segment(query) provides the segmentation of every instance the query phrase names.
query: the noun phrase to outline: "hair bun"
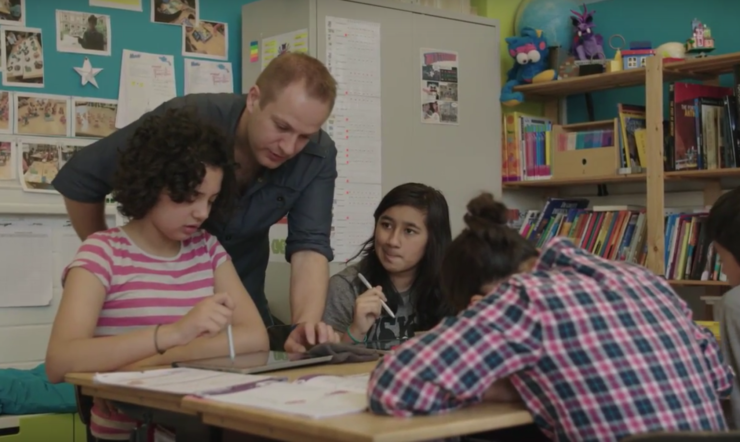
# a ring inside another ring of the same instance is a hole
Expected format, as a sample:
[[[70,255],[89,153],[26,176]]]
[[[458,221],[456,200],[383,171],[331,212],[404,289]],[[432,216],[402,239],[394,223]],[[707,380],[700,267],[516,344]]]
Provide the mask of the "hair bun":
[[[464,217],[464,220],[469,229],[474,231],[483,230],[487,230],[492,227],[501,226],[505,226],[508,221],[507,213],[508,209],[503,203],[496,201],[491,193],[485,192],[480,195],[469,202],[467,206],[468,211]]]

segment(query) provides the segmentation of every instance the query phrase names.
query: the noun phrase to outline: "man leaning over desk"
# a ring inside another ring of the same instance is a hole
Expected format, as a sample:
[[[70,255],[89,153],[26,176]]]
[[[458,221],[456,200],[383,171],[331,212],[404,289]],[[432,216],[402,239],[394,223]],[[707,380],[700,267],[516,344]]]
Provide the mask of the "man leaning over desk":
[[[261,74],[246,96],[238,94],[192,94],[167,101],[150,112],[158,115],[171,108],[190,107],[205,121],[223,130],[234,147],[235,160],[239,163],[237,178],[240,184],[240,196],[229,222],[219,225],[209,219],[204,227],[217,237],[231,257],[244,285],[254,301],[267,327],[273,324],[264,290],[266,270],[269,258],[269,228],[288,214],[288,237],[286,243],[286,259],[291,263],[290,298],[292,322],[295,326],[285,344],[286,351],[304,351],[307,345],[336,340],[336,335],[330,327],[320,322],[325,304],[329,271],[328,262],[333,259],[330,238],[336,169],[336,146],[321,127],[330,115],[336,96],[336,83],[324,65],[315,58],[299,53],[285,53],[271,62]],[[125,148],[144,117],[81,150],[62,167],[52,184],[63,196],[72,225],[81,239],[107,228],[105,217],[105,199],[112,189],[111,182],[117,165],[118,151]]]

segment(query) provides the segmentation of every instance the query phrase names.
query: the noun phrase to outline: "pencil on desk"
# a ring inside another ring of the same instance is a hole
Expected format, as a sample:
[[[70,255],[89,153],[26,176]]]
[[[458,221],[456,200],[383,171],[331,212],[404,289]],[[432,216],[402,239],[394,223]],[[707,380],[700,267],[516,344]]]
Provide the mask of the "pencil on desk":
[[[360,273],[358,273],[358,276],[363,283],[367,288],[369,290],[373,289],[373,288],[366,278]],[[381,300],[382,307],[384,308],[389,315],[393,318],[395,318],[394,314],[390,309],[385,302]]]
[[[227,333],[229,346],[230,358],[233,362],[235,358],[235,353],[234,346],[232,328],[231,324],[230,323],[227,327]]]

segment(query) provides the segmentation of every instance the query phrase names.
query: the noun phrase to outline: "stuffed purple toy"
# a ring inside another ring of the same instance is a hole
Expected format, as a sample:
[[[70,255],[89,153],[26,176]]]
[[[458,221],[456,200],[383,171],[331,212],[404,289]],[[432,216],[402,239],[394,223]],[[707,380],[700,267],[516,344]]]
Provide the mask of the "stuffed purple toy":
[[[577,11],[571,10],[574,15],[571,17],[574,28],[574,37],[571,52],[579,60],[605,59],[603,48],[603,37],[599,34],[594,34],[593,29],[594,28],[593,19],[594,10],[588,11],[584,3],[582,13]]]

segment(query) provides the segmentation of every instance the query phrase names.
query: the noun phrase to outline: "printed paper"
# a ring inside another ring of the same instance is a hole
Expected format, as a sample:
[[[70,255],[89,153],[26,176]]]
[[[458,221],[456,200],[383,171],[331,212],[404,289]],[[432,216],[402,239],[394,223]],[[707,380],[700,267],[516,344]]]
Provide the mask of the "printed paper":
[[[65,52],[111,56],[111,36],[110,15],[92,14],[88,12],[81,12],[56,10],[56,43],[58,52]]]
[[[380,24],[371,22],[334,17],[326,17],[326,27],[327,67],[338,83],[338,98],[324,129],[335,141],[338,151],[337,164],[338,176],[336,180],[331,237],[331,244],[335,257],[334,262],[345,262],[356,257],[363,243],[373,235],[374,229],[373,213],[382,196],[381,151],[382,147],[381,126],[381,77]]]
[[[432,124],[458,124],[458,52],[433,49],[421,48],[421,122]]]
[[[262,39],[261,57],[262,59],[262,70],[276,57],[285,52],[308,52],[308,29],[302,29]]]
[[[44,60],[42,42],[42,30],[37,28],[3,27],[0,30],[0,38],[2,38],[2,57],[5,67],[3,71],[3,86],[9,86],[35,88],[44,88]]]
[[[15,133],[21,135],[59,136],[64,137],[69,135],[70,98],[66,96],[16,92],[14,95]]]
[[[228,60],[228,38],[227,23],[202,20],[192,26],[182,25],[182,56],[205,58],[219,60]]]

